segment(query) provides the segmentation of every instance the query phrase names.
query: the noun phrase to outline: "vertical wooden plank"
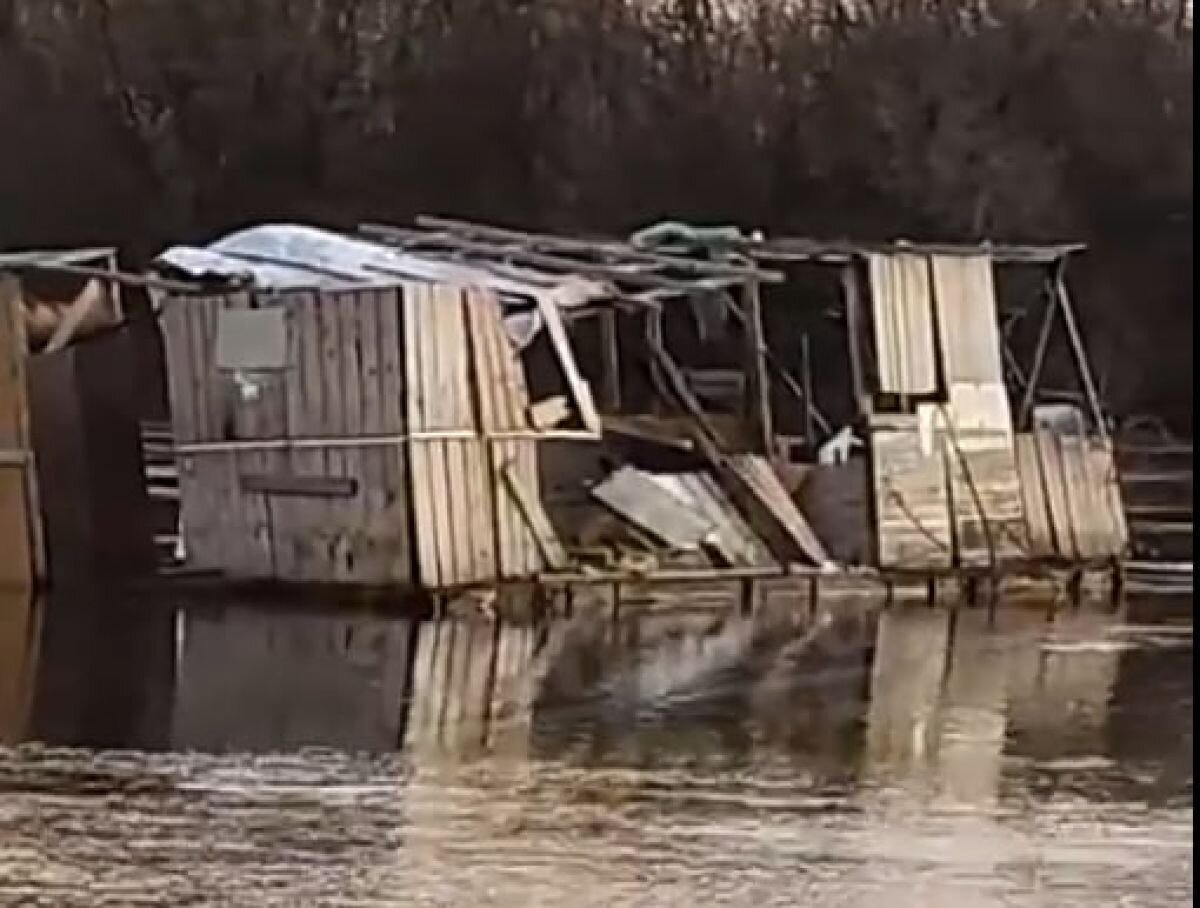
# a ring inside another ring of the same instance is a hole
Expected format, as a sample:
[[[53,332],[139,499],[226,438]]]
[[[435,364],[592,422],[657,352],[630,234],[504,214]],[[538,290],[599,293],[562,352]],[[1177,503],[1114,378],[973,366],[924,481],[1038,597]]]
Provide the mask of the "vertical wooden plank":
[[[225,489],[230,497],[222,517],[228,526],[226,551],[229,556],[230,570],[241,577],[259,579],[270,578],[272,571],[272,544],[267,496],[260,492],[247,491],[241,486],[240,476],[267,473],[268,461],[265,452],[239,451],[225,456]],[[229,390],[229,412],[238,439],[260,439],[266,436],[271,417],[264,395],[269,389],[260,388],[258,397],[248,397],[237,390],[231,375],[221,374],[221,380]],[[248,294],[238,293],[225,298],[223,306],[214,313],[214,326],[219,320],[221,311],[236,311],[251,308],[251,299]],[[215,363],[215,329],[212,355]]]
[[[442,431],[454,428],[453,351],[446,349],[451,338],[448,322],[448,306],[444,306],[439,286],[427,286],[424,293],[428,331],[422,332],[423,347],[423,366],[426,370],[425,422],[427,427]],[[435,493],[432,504],[436,530],[437,552],[442,585],[447,586],[459,581],[456,553],[450,461],[458,454],[454,440],[439,440],[430,442],[436,452],[432,472]]]
[[[534,295],[543,324],[579,411],[582,422],[588,430],[599,434],[602,430],[588,384],[579,371],[557,304],[552,294],[536,293]]]
[[[1060,558],[1073,559],[1079,556],[1066,496],[1066,481],[1060,448],[1056,434],[1038,430],[1035,434],[1053,532],[1055,549]]]
[[[403,292],[403,316],[406,419],[410,436],[409,453],[409,467],[411,478],[412,509],[417,559],[416,575],[421,586],[428,588],[437,588],[441,581],[437,551],[437,529],[433,509],[433,494],[430,473],[430,443],[417,437],[424,429],[425,355],[421,332],[427,330],[425,315],[425,297],[422,286],[411,284],[405,286]]]
[[[1015,437],[1018,471],[1031,554],[1036,557],[1048,557],[1053,555],[1055,550],[1036,439],[1030,434],[1019,434]]]
[[[1077,555],[1081,559],[1087,561],[1103,557],[1106,553],[1102,538],[1103,529],[1098,525],[1098,518],[1092,480],[1089,469],[1087,449],[1083,438],[1059,435],[1057,439],[1063,466],[1064,488],[1067,511],[1074,534]]]
[[[401,288],[381,291],[377,299],[377,314],[379,361],[380,431],[385,434],[398,435],[408,432],[407,410],[409,389],[405,381],[407,359],[414,354],[404,345],[405,329],[403,322],[406,290]],[[411,443],[397,443],[382,450],[383,479],[385,486],[382,521],[385,528],[383,543],[390,578],[410,584],[416,578],[414,524],[412,485],[409,480],[409,454],[413,447]]]
[[[869,400],[866,388],[862,349],[863,323],[863,303],[862,284],[858,274],[856,262],[852,260],[842,268],[842,282],[845,310],[852,384],[855,402],[856,412],[862,416],[870,411]]]
[[[336,577],[341,580],[362,582],[374,580],[363,569],[370,556],[363,550],[368,534],[364,501],[367,494],[362,473],[362,448],[348,445],[340,449],[340,475],[356,480],[356,494],[349,498],[337,499],[334,508],[337,537],[334,550],[337,554]],[[350,440],[360,439],[364,435],[363,406],[362,338],[359,328],[360,290],[337,294],[336,311],[338,323],[338,366],[340,371],[341,403],[338,436]]]
[[[463,310],[461,292],[458,287],[437,287],[434,291],[438,313],[441,380],[446,396],[438,398],[443,409],[442,416],[447,428],[459,430],[470,426],[465,361],[466,348],[463,330]],[[466,439],[457,439],[446,443],[446,498],[443,503],[446,513],[448,552],[452,575],[458,584],[473,580],[471,558],[471,517],[466,496],[466,449],[469,443]]]
[[[380,583],[392,580],[382,542],[387,537],[387,527],[383,519],[386,510],[385,465],[387,450],[381,446],[367,446],[355,451],[359,476],[360,528],[361,543],[356,546],[355,556],[360,577],[367,582]],[[359,431],[364,437],[381,435],[381,410],[378,324],[380,293],[365,289],[356,294],[353,314],[360,376],[359,400],[361,411]]]
[[[473,296],[471,310],[473,314],[473,355],[479,398],[481,433],[487,440],[485,467],[488,472],[486,492],[492,507],[492,542],[497,573],[502,577],[514,576],[514,554],[512,550],[511,509],[504,505],[503,491],[500,482],[500,472],[505,460],[505,443],[491,437],[507,425],[507,410],[503,388],[497,367],[497,358],[491,320],[492,297],[477,291]]]
[[[169,400],[172,428],[176,441],[182,443],[196,440],[197,436],[193,384],[188,380],[192,369],[191,358],[192,354],[188,332],[187,300],[168,296],[161,311],[160,322],[166,358]]]
[[[202,391],[202,399],[205,411],[205,440],[224,440],[229,437],[230,412],[229,407],[229,384],[217,369],[215,358],[216,325],[218,314],[226,305],[226,297],[201,297],[194,312],[196,336],[195,341],[198,346],[197,364],[199,368],[197,377]]]
[[[744,408],[744,416],[748,419],[756,445],[763,456],[771,456],[774,448],[773,429],[770,402],[770,389],[764,354],[766,342],[763,331],[760,290],[757,281],[750,281],[743,286],[742,301],[745,350],[745,367],[748,378]]]
[[[621,405],[621,380],[618,327],[617,323],[618,313],[613,309],[605,309],[599,316],[601,332],[601,342],[604,380],[603,384],[605,405],[610,412],[619,412]]]
[[[289,430],[293,437],[315,437],[324,434],[324,416],[327,392],[323,374],[321,300],[315,292],[304,292],[296,302],[295,341],[289,340],[299,357],[298,372],[288,387],[288,408]],[[293,567],[296,580],[320,580],[325,574],[323,527],[326,511],[325,502],[297,497],[286,501],[281,498],[274,503],[277,516],[281,512],[288,515],[286,541],[277,529],[277,549],[281,542],[291,549],[286,559]],[[298,476],[319,476],[325,473],[325,454],[317,448],[294,449],[290,454],[291,470]]]

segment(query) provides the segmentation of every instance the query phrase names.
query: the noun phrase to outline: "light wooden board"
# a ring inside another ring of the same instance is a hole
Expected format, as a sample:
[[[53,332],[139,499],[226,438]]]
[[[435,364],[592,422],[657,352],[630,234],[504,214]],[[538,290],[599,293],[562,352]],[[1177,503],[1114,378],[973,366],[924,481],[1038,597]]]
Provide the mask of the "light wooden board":
[[[951,522],[944,461],[939,450],[927,455],[921,449],[914,418],[912,428],[880,428],[872,431],[872,487],[875,500],[877,552],[880,567],[912,569],[943,569],[951,567],[953,551]]]
[[[830,560],[828,553],[792,500],[767,458],[754,455],[741,455],[731,459],[731,466],[754,493],[803,554],[815,564],[822,565]]]
[[[485,436],[526,429],[529,397],[522,366],[504,331],[498,302],[493,295],[480,291],[468,291],[466,306],[469,319],[473,367],[476,379],[477,403],[481,434]],[[488,441],[485,461],[489,472],[486,498],[491,504],[496,556],[500,576],[507,578],[529,577],[541,570],[544,565],[535,537],[506,488],[502,472],[507,465],[532,498],[540,499],[536,440],[492,439]]]
[[[579,412],[580,417],[586,429],[598,435],[602,432],[601,422],[595,407],[590,387],[580,372],[556,302],[553,294],[536,291],[534,295],[539,313]]]
[[[988,566],[994,556],[997,564],[1011,563],[1026,556],[1029,546],[1021,487],[1017,471],[1016,457],[1006,432],[995,433],[983,444],[965,445],[959,436],[942,433],[942,455],[948,469],[950,503],[954,520],[954,537],[959,563],[965,566],[980,567]]]
[[[1036,557],[1052,557],[1057,553],[1053,533],[1037,441],[1032,434],[1021,433],[1015,436],[1018,471],[1029,542],[1030,554]]]
[[[999,329],[991,260],[989,256],[935,256],[930,256],[934,299],[944,373],[948,384],[1003,385],[1003,377]]]
[[[875,345],[881,391],[902,394],[926,394],[936,389],[936,364],[929,264],[923,255],[868,255],[868,271],[874,323]]]
[[[1034,433],[1040,461],[1056,551],[1059,556],[1071,560],[1080,557],[1067,498],[1064,466],[1057,435],[1044,431]]]

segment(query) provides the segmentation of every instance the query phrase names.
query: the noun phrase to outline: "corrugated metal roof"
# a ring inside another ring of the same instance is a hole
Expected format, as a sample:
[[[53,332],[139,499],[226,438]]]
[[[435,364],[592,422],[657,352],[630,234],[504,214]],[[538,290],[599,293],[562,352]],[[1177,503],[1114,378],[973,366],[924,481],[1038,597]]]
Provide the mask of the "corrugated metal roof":
[[[540,296],[550,296],[557,307],[568,308],[610,297],[611,289],[601,282],[570,275],[554,276],[501,264],[487,267],[466,265],[403,251],[375,242],[307,225],[259,225],[228,235],[206,247],[176,246],[163,251],[155,260],[155,267],[180,273],[195,280],[223,279],[265,290],[322,289],[395,285],[399,280],[485,287],[497,293],[506,307],[506,327],[517,344],[525,345],[540,328],[540,316],[529,306]]]

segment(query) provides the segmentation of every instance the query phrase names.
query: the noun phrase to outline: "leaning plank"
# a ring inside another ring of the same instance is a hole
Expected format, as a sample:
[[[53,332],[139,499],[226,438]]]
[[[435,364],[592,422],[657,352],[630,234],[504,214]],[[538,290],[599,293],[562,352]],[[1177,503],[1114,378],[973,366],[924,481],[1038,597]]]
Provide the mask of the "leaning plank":
[[[578,369],[570,343],[561,319],[561,315],[552,293],[538,292],[534,294],[538,309],[575,402],[585,428],[597,435],[602,433],[601,423],[592,398],[590,387]]]
[[[759,499],[802,552],[816,564],[822,565],[831,561],[828,553],[792,500],[767,458],[755,455],[738,455],[730,459],[730,466]]]
[[[557,570],[565,570],[569,564],[566,553],[540,501],[526,489],[510,462],[501,466],[501,472],[507,491],[512,497],[520,513],[533,535],[543,560],[551,568]]]
[[[646,531],[675,549],[695,549],[713,532],[713,524],[695,512],[650,476],[632,467],[622,467],[592,489],[592,496],[638,527]]]

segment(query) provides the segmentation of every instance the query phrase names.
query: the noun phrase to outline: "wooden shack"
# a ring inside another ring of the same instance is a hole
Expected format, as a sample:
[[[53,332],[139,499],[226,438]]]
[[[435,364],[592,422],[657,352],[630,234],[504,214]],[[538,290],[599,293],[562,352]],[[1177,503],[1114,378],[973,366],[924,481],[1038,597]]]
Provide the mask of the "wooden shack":
[[[0,584],[24,587],[74,578],[107,578],[150,572],[155,565],[147,512],[138,425],[143,398],[139,391],[138,325],[126,320],[118,285],[115,250],[100,248],[0,254],[0,540]]]
[[[1112,562],[1124,553],[1127,534],[1106,425],[1062,272],[1073,247],[836,244],[685,229],[683,247],[579,239],[421,217],[415,227],[363,226],[361,238],[282,224],[250,228],[201,250],[177,246],[158,260],[194,283],[161,301],[188,566],[243,579],[352,583],[441,590],[511,580],[594,583],[686,576],[697,579],[828,573],[869,566],[881,574],[935,575]],[[1077,382],[1073,394],[1043,388],[1045,375]],[[999,286],[1013,268],[1026,283]],[[1033,294],[1013,302],[1013,286]]]
[[[540,509],[537,462],[539,440],[547,433],[532,426],[525,375],[506,335],[497,298],[490,292],[449,285],[403,283],[362,289],[172,295],[161,302],[181,497],[181,518],[188,565],[246,579],[442,588],[533,577],[556,559],[558,547]]]

